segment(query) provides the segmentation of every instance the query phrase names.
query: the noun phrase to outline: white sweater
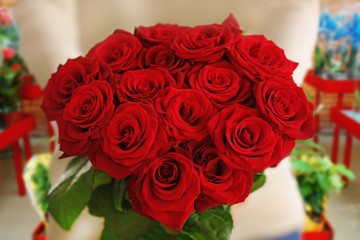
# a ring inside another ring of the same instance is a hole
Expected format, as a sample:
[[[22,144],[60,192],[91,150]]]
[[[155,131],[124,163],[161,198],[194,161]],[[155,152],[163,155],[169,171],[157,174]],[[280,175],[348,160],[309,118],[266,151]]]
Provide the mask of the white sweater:
[[[14,13],[21,30],[21,52],[30,69],[40,84],[44,87],[51,73],[56,71],[58,65],[64,63],[69,58],[73,58],[85,53],[96,43],[102,40],[117,28],[133,31],[134,27],[141,25],[153,25],[159,22],[166,23],[174,23],[191,26],[205,24],[220,23],[232,12],[238,20],[242,29],[248,34],[258,33],[263,34],[284,49],[287,56],[292,60],[301,63],[294,74],[295,81],[300,85],[306,71],[311,65],[311,57],[314,46],[317,31],[319,8],[317,0],[140,0],[108,0],[104,1],[94,0],[19,0],[14,9]],[[245,203],[233,206],[232,210],[235,222],[231,240],[268,238],[280,236],[301,228],[303,221],[303,213],[302,202],[294,179],[292,175],[289,160],[285,159],[277,168],[266,170],[267,180],[266,185],[250,196]],[[102,220],[91,216],[85,210],[70,232],[65,232],[51,219],[48,235],[48,240],[86,240],[99,239]],[[59,178],[69,160],[56,160],[59,155],[58,149],[55,154],[51,165],[50,176],[53,183]]]

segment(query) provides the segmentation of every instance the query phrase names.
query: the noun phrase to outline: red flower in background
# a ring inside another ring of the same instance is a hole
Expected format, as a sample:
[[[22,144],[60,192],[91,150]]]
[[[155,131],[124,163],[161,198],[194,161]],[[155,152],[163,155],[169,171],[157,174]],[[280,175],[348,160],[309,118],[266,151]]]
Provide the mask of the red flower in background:
[[[5,7],[0,5],[0,21],[1,25],[6,26],[8,26],[12,24],[13,23],[13,19],[14,19],[11,11],[10,8]]]
[[[21,70],[21,65],[17,63],[15,63],[11,65],[11,69],[15,71],[17,71]]]
[[[3,58],[5,62],[7,61],[16,55],[16,53],[14,49],[13,48],[9,48],[3,47],[2,50]]]

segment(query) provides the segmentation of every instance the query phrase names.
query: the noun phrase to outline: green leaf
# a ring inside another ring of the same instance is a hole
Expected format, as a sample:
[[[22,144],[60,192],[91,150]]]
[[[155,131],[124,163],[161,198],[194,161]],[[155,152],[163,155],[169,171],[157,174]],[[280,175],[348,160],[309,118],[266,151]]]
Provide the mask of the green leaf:
[[[360,106],[360,93],[359,89],[356,88],[355,91],[355,98],[358,106]]]
[[[78,156],[74,158],[67,164],[65,174],[68,170],[72,170],[72,169],[77,167],[77,165],[78,167],[81,161],[84,165],[87,161],[87,157],[85,156]],[[63,176],[65,175],[64,173]]]
[[[323,191],[327,193],[328,192],[330,191],[332,184],[331,186],[331,182],[328,176],[327,176],[320,172],[316,172],[315,175],[316,178],[320,186],[323,190]]]
[[[114,202],[114,206],[118,211],[122,212],[123,210],[123,206],[122,206],[126,191],[127,187],[127,181],[124,179],[119,180],[121,181],[115,181],[114,186],[114,191],[113,196]]]
[[[312,150],[303,148],[294,148],[291,153],[291,155],[298,155],[296,156],[305,155],[314,156],[318,156],[321,154],[318,152],[316,152]]]
[[[303,197],[304,198],[309,195],[310,195],[311,191],[311,186],[307,185],[301,185],[299,186],[300,192]]]
[[[217,207],[209,209],[198,214],[194,213],[190,216],[183,227],[181,232],[189,237],[194,240],[229,240],[231,232],[233,227],[233,223],[229,208],[221,205]]]
[[[103,185],[95,189],[88,204],[89,212],[93,215],[101,217],[102,215],[105,219],[105,222],[103,231],[101,236],[101,240],[138,240],[142,236],[148,233],[155,228],[159,227],[159,223],[142,216],[136,213],[132,210],[132,206],[126,201],[123,202],[123,211],[121,212],[117,211],[114,206],[113,201],[113,183],[109,184]]]
[[[316,170],[318,171],[322,171],[324,172],[330,169],[333,165],[333,164],[328,156],[322,156],[324,157],[319,157],[314,159],[313,158],[314,164],[316,164],[318,169]]]
[[[266,177],[264,173],[262,172],[258,173],[255,173],[253,177],[253,184],[251,190],[251,192],[253,192],[259,188],[265,183],[266,179]]]
[[[2,78],[3,76],[5,80],[9,83],[13,83],[18,74],[18,71],[16,71],[7,66],[4,66],[2,73]]]
[[[345,165],[341,164],[337,164],[335,167],[336,170],[342,175],[346,177],[351,180],[355,180],[355,176],[353,172],[351,170],[347,169]]]
[[[18,84],[15,84],[11,86],[2,86],[2,88],[0,90],[0,94],[5,95],[9,97],[11,97],[17,93],[20,87],[20,83],[16,83]]]
[[[308,91],[305,89],[304,88],[304,92],[307,98],[310,102],[314,102],[315,100],[314,96]]]
[[[3,56],[3,51],[0,51],[0,67],[3,63],[3,59],[4,61]],[[1,39],[0,42],[1,44]],[[3,46],[3,45],[2,44],[2,46]]]
[[[94,184],[96,176],[98,170],[93,167],[86,157],[75,157],[70,163],[66,171],[62,176],[58,183],[51,189],[48,196],[49,202],[48,210],[61,227],[66,230],[70,230],[72,225],[87,204],[93,191],[94,186],[99,185],[99,182]]]
[[[301,160],[293,159],[291,161],[292,168],[297,171],[302,172],[311,172],[313,169],[314,168],[312,164]]]
[[[336,193],[340,193],[340,192],[344,185],[344,182],[342,180],[340,175],[332,175],[330,178],[331,183],[332,187],[335,191]]]
[[[109,174],[98,169],[95,169],[95,176],[93,185],[93,189],[97,188],[98,186],[107,184],[111,182],[112,181],[112,177]]]
[[[177,233],[173,235],[169,235],[164,228],[160,227],[156,227],[158,228],[155,228],[146,234],[140,237],[139,240],[160,240],[164,239],[181,240],[193,240],[193,239],[185,234],[180,232],[181,233],[177,232]]]
[[[299,144],[303,144],[316,149],[321,151],[324,152],[326,151],[324,147],[319,144],[316,143],[312,140],[310,139],[306,139],[308,140],[297,140],[296,143]]]

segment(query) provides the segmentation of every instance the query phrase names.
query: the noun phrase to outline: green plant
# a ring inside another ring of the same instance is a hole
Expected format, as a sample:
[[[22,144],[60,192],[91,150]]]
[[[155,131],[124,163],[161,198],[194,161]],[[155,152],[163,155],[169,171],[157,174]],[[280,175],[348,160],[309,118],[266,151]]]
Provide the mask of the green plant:
[[[19,90],[21,83],[20,75],[22,74],[23,70],[23,62],[21,58],[17,55],[16,55],[4,63],[0,67],[0,112],[9,112],[13,111],[18,110],[20,101]]]
[[[344,176],[351,180],[355,178],[354,174],[342,164],[333,164],[327,155],[324,149],[321,145],[317,144],[311,140],[301,140],[303,141],[298,141],[296,146],[291,153],[291,163],[294,170],[299,188],[304,201],[311,208],[306,210],[309,217],[316,221],[320,217],[324,210],[324,203],[329,196],[332,189],[338,194],[344,186],[344,182],[341,177]]]
[[[354,106],[355,111],[360,111],[360,92],[358,88],[355,88],[355,93],[354,91],[355,99],[355,108]]]
[[[22,83],[21,78],[21,74],[28,72],[27,68],[23,60],[19,55],[14,52],[14,56],[7,56],[3,53],[2,57],[4,61],[0,65],[0,112],[9,112],[18,110],[20,105],[20,100],[19,89]]]
[[[50,186],[50,181],[48,175],[48,169],[43,163],[39,162],[36,165],[34,173],[31,177],[31,179],[36,186],[37,186],[37,190],[35,193],[37,201],[41,209],[45,214],[46,211],[48,206],[47,193],[49,192],[51,185]]]

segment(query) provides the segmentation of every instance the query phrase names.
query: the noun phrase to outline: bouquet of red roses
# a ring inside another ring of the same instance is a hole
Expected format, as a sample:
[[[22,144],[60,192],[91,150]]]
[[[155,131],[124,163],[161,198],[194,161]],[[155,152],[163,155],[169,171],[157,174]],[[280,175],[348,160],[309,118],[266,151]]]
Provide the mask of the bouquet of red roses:
[[[45,90],[42,107],[49,120],[56,120],[59,128],[60,150],[64,152],[63,157],[78,156],[72,161],[60,182],[54,187],[49,196],[49,211],[63,228],[68,229],[87,204],[91,214],[105,217],[105,226],[102,239],[165,239],[172,235],[174,239],[211,239],[228,239],[233,227],[228,205],[243,202],[253,190],[261,186],[265,178],[262,172],[267,168],[275,166],[292,151],[296,139],[305,139],[312,136],[314,128],[313,109],[302,90],[293,81],[292,74],[297,64],[287,59],[282,49],[261,35],[243,35],[235,18],[231,14],[223,23],[192,27],[164,24],[136,28],[134,34],[118,30],[90,50],[86,56],[69,60],[52,75]]]

